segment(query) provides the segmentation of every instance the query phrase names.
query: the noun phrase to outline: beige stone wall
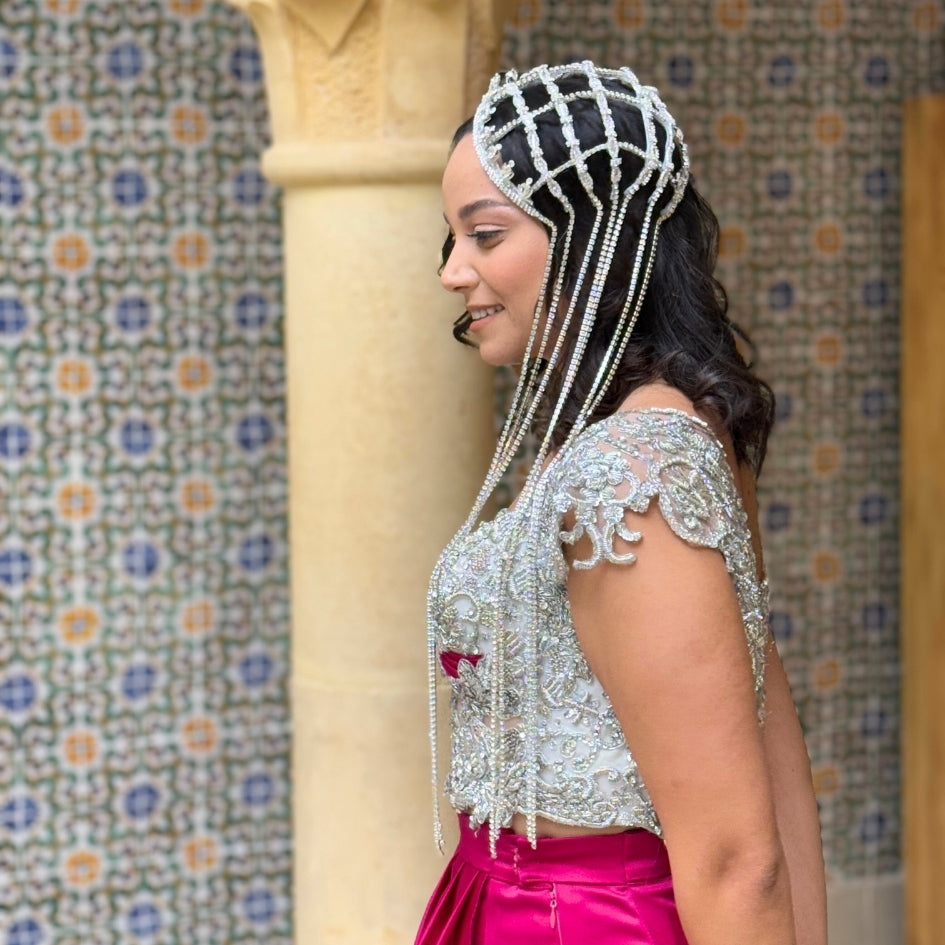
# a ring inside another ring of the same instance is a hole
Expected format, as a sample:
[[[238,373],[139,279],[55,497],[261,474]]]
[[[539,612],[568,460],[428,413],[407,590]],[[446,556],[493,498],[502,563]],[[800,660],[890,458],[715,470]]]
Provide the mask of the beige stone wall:
[[[284,186],[285,281],[292,605],[292,682],[296,940],[307,945],[369,945],[411,943],[423,905],[444,862],[432,849],[425,659],[425,598],[428,575],[438,552],[465,515],[484,471],[493,442],[491,374],[451,339],[449,328],[459,309],[440,289],[435,274],[442,230],[439,182],[450,135],[478,97],[496,54],[499,5],[468,0],[241,0],[257,29],[263,54],[274,141],[262,160],[267,177]]]

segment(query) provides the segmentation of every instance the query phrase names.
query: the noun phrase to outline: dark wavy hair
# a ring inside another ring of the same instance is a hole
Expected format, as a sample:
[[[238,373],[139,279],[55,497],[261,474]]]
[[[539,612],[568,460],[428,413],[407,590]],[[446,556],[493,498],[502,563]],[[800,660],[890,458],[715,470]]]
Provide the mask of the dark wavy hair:
[[[679,204],[660,229],[650,279],[638,319],[616,372],[588,423],[613,414],[633,390],[649,382],[662,381],[683,393],[700,412],[729,434],[738,463],[748,463],[759,474],[774,416],[774,396],[770,386],[754,374],[737,347],[736,336],[751,346],[747,336],[729,319],[727,294],[714,275],[720,231],[717,218],[690,178]],[[551,439],[553,449],[563,444],[591,387],[626,302],[649,189],[643,188],[631,201],[585,354]],[[576,211],[571,259],[580,259],[586,251],[596,213],[574,168],[562,172],[556,179]],[[502,162],[514,161],[515,178],[539,178],[523,131],[518,127],[501,140]],[[538,134],[549,166],[564,164],[568,149],[553,109],[537,117]],[[601,119],[595,103],[579,98],[569,104],[576,133],[582,142],[600,140]],[[611,105],[619,136],[646,149],[645,133],[639,113],[634,107]],[[544,186],[531,197],[534,207],[564,232],[570,219],[560,201]],[[549,382],[536,424],[543,435],[562,386],[563,368],[556,369]],[[599,197],[604,197],[610,186],[609,156],[603,151],[587,161]],[[567,364],[580,320],[573,319],[558,364]],[[454,323],[454,337],[468,345],[469,316],[467,312]],[[640,169],[640,158],[623,153],[628,179],[635,179]],[[587,86],[584,77],[570,77],[559,82],[563,93]],[[578,272],[564,271],[564,298],[573,296]],[[561,269],[563,250],[560,235],[552,261],[552,282]],[[471,119],[456,129],[452,147],[473,130]],[[586,280],[577,298],[577,312],[585,303],[591,280]],[[444,266],[453,246],[449,236],[443,247]],[[494,128],[514,117],[496,114]],[[526,88],[525,97],[547,93]],[[671,197],[666,193],[656,211]]]

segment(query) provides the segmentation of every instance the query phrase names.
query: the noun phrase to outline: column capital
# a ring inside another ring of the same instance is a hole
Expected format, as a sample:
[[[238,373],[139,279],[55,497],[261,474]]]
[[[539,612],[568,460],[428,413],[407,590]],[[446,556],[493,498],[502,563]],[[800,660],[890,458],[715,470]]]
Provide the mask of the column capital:
[[[306,166],[311,166],[312,184],[326,180],[433,179],[439,174],[446,156],[446,144],[455,127],[472,112],[498,59],[503,19],[511,10],[513,0],[229,0],[251,17],[261,45],[274,143],[264,157],[263,170],[273,181],[290,186],[307,182]]]

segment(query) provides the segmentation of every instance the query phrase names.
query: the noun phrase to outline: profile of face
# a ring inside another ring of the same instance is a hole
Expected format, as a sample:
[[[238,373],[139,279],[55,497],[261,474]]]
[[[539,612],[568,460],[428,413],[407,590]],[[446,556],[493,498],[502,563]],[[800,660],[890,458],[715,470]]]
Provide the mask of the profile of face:
[[[515,365],[523,362],[543,280],[549,246],[549,236],[541,224],[507,199],[490,179],[480,164],[470,134],[456,144],[444,172],[442,187],[444,212],[452,243],[441,271],[441,283],[447,290],[461,295],[472,318],[468,331],[475,340],[482,360],[492,365]]]

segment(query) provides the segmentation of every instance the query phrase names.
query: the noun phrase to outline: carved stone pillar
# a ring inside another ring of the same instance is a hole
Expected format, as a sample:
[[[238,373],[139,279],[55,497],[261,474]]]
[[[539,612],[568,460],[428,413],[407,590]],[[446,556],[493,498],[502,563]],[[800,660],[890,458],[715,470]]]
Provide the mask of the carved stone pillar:
[[[285,283],[292,604],[292,683],[296,941],[309,945],[410,944],[426,898],[444,862],[434,852],[431,838],[425,667],[425,590],[437,553],[468,510],[493,445],[491,374],[451,339],[449,328],[460,309],[440,290],[435,272],[443,229],[439,185],[450,134],[478,100],[497,53],[501,13],[499,0],[230,0],[249,14],[260,39],[274,140],[261,161],[265,175],[284,187]]]

